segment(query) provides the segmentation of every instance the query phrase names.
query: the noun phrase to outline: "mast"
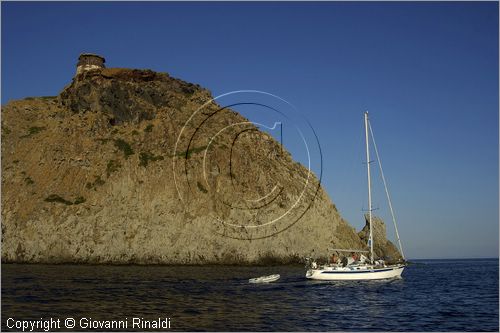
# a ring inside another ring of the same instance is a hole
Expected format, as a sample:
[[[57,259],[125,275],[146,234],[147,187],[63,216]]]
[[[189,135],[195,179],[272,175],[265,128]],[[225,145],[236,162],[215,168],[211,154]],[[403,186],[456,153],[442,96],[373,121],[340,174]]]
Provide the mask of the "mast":
[[[369,139],[369,127],[368,112],[366,111],[364,115],[365,129],[366,154],[367,168],[368,193],[368,201],[369,223],[369,231],[370,253],[370,261],[372,265],[374,261],[373,248],[373,242],[372,219],[372,213],[371,186],[370,163]]]

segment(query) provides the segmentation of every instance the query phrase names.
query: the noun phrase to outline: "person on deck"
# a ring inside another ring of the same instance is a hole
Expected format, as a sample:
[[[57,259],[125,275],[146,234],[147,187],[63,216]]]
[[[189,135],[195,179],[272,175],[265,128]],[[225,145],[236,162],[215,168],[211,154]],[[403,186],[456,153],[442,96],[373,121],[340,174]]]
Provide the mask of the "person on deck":
[[[332,263],[337,263],[338,259],[337,255],[335,254],[334,254],[331,256],[330,263],[334,264]]]

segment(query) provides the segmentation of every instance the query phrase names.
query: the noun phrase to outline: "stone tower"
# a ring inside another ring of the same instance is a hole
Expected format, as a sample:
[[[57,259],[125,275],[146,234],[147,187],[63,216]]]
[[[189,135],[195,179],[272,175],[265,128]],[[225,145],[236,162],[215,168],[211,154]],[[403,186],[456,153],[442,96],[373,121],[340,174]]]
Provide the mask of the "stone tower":
[[[95,54],[87,53],[81,53],[78,59],[79,60],[77,64],[77,75],[80,74],[85,71],[102,68],[105,68],[105,58],[101,56]]]

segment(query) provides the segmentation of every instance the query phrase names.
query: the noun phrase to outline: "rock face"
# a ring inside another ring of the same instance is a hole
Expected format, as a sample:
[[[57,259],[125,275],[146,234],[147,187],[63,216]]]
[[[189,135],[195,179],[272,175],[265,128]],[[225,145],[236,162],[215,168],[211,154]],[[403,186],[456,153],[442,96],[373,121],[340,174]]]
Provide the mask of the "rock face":
[[[131,70],[112,68],[102,68],[104,69],[86,71],[76,76],[72,83],[61,92],[60,97],[61,104],[74,112],[83,113],[90,111],[99,112],[108,116],[111,125],[116,125],[128,121],[137,122],[154,119],[159,108],[174,107],[179,107],[183,100],[179,100],[178,96],[192,96],[197,90],[202,91],[199,86],[179,80],[171,79],[168,74],[158,73],[148,70]]]
[[[257,129],[239,114],[215,104],[208,90],[163,74],[145,70],[104,68],[79,73],[58,97],[29,98],[11,102],[2,108],[2,262],[83,263],[243,264],[297,261],[305,256],[328,257],[328,248],[364,248],[366,243],[340,215],[314,176],[284,152],[273,138]],[[390,242],[378,242],[377,254],[384,255],[397,252]]]
[[[386,232],[386,228],[385,224],[381,218],[372,215],[373,230],[372,231],[374,242],[373,246],[375,255],[374,257],[383,258],[389,262],[396,261],[402,258],[398,250],[394,244],[387,239]],[[369,218],[368,214],[365,214],[365,221],[366,223],[364,227],[358,234],[362,241],[366,244],[368,243],[369,235]]]

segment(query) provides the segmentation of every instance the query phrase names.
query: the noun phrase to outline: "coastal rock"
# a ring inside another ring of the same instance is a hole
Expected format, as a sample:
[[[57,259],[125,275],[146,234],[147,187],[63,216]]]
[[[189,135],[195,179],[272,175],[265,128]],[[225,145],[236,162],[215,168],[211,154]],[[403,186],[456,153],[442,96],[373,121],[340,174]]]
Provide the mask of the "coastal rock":
[[[314,175],[297,162],[270,136],[247,124],[235,142],[235,132],[225,131],[210,146],[211,140],[223,126],[248,121],[230,109],[221,110],[206,89],[171,77],[167,74],[143,70],[100,68],[79,73],[59,96],[32,98],[9,102],[2,111],[2,261],[38,263],[241,264],[297,262],[305,256],[328,257],[329,248],[363,248],[364,240],[340,215]],[[395,254],[392,243],[384,241],[376,248],[379,255]],[[205,110],[192,116],[193,112],[203,106]],[[258,203],[251,198],[263,198]]]
[[[374,242],[374,249],[375,257],[379,258],[383,258],[389,262],[394,262],[402,259],[402,257],[395,245],[391,241],[387,239],[386,232],[386,227],[384,222],[381,218],[372,215],[373,230],[372,231]],[[358,234],[364,244],[368,244],[369,236],[369,228],[370,224],[369,221],[369,215],[365,213],[365,226]]]
[[[108,121],[113,125],[128,121],[139,122],[143,120],[150,120],[154,119],[157,109],[168,106],[176,107],[181,102],[177,96],[181,95],[188,99],[196,92],[204,91],[208,97],[208,93],[196,85],[179,80],[171,79],[167,73],[157,73],[150,70],[135,70],[116,68],[104,68],[86,71],[76,75],[71,84],[63,89],[59,97],[62,105],[75,112],[86,112],[91,111],[100,112],[108,116]]]

